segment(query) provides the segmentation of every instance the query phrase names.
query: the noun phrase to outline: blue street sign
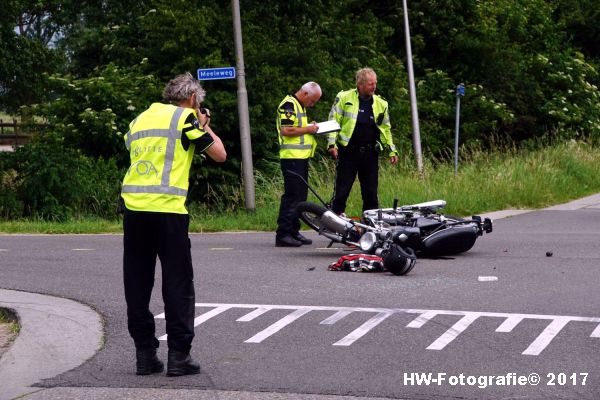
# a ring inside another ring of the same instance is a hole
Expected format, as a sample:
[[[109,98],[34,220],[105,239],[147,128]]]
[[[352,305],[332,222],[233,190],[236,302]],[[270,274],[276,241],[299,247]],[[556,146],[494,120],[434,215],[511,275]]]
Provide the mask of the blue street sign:
[[[465,88],[463,84],[459,84],[457,87],[456,92],[457,96],[464,96],[465,94]]]
[[[223,67],[219,68],[197,69],[197,80],[211,80],[228,79],[232,79],[236,77],[236,72],[234,67]]]

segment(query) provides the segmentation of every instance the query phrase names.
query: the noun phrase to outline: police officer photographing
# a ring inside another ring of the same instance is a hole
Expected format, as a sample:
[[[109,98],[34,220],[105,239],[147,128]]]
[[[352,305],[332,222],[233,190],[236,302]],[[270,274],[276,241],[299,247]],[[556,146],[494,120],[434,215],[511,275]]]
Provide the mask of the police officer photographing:
[[[206,94],[199,83],[190,73],[179,75],[167,83],[162,97],[168,104],[154,103],[129,124],[130,130],[124,136],[126,146],[130,153],[131,165],[124,177],[121,194],[124,205],[124,251],[123,266],[125,295],[127,306],[128,328],[136,347],[136,374],[143,375],[162,372],[164,366],[155,353],[159,343],[155,336],[154,318],[149,308],[154,281],[156,258],[160,259],[162,270],[162,287],[166,324],[168,351],[167,375],[174,376],[200,373],[200,365],[189,356],[194,334],[195,296],[190,241],[188,236],[189,218],[185,203],[188,190],[189,173],[195,149],[205,152],[210,158],[218,162],[226,161],[226,152],[222,142],[210,127],[210,112],[200,108]]]
[[[356,72],[356,88],[339,92],[336,97],[329,115],[330,120],[335,119],[340,125],[341,131],[328,134],[328,153],[337,160],[336,174],[332,206],[332,211],[338,214],[344,213],[347,200],[357,175],[360,183],[363,206],[363,210],[378,208],[378,159],[380,151],[387,150],[392,164],[396,165],[398,158],[398,154],[393,143],[387,101],[375,93],[377,85],[377,76],[372,68],[362,68]]]
[[[277,222],[278,226],[276,233],[276,247],[299,247],[313,242],[299,233],[300,221],[296,211],[297,203],[307,200],[308,188],[298,177],[287,171],[291,171],[301,176],[308,182],[308,175],[309,159],[313,157],[316,147],[316,141],[313,135],[317,132],[318,127],[314,121],[309,125],[305,108],[311,108],[318,102],[322,94],[320,86],[315,82],[306,82],[295,94],[286,96],[280,103],[277,110],[277,127],[280,150],[280,163],[284,181],[284,192],[281,199],[279,214]]]

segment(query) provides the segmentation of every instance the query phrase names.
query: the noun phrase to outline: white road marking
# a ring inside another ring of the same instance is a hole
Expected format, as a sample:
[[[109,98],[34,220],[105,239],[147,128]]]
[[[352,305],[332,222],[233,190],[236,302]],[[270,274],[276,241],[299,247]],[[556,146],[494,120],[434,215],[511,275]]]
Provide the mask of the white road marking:
[[[389,317],[394,312],[380,312],[367,321],[344,338],[333,344],[335,346],[349,346],[369,332],[369,331]]]
[[[233,250],[233,248],[227,247],[217,247],[213,248],[210,248],[210,250]]]
[[[423,313],[416,318],[407,325],[406,327],[413,328],[421,328],[424,324],[437,315],[438,315],[438,311],[428,311]]]
[[[220,314],[228,310],[233,307],[227,305],[223,305],[215,308],[212,310],[202,314],[194,319],[194,327],[195,327],[210,319],[215,316]],[[167,340],[167,336],[166,334],[158,338],[158,340]],[[160,318],[164,319],[164,312],[154,318]]]
[[[478,279],[479,282],[485,282],[498,281],[498,277],[494,276],[479,276]]]
[[[553,320],[535,340],[530,345],[522,354],[527,355],[539,355],[570,320],[567,318],[558,318]]]
[[[0,252],[7,252],[10,250],[6,249],[0,249]]]
[[[406,325],[407,328],[420,328],[438,315],[448,315],[461,317],[460,319],[427,347],[428,350],[442,350],[478,319],[483,317],[504,319],[495,332],[510,333],[522,320],[545,320],[549,321],[548,325],[536,338],[522,354],[538,356],[570,321],[596,323],[597,325],[589,337],[600,338],[600,318],[588,317],[486,312],[442,310],[368,308],[313,306],[278,305],[238,304],[208,303],[196,303],[196,307],[209,308],[213,309],[197,316],[194,321],[195,327],[226,311],[235,308],[252,310],[235,321],[242,322],[249,322],[272,310],[287,310],[292,312],[285,316],[245,341],[245,343],[260,343],[311,311],[329,311],[334,313],[319,323],[325,325],[331,325],[353,313],[368,313],[375,314],[352,332],[333,344],[337,346],[350,346],[360,339],[391,315],[398,314],[417,314],[416,318]],[[165,319],[164,312],[155,316],[155,319]],[[167,335],[163,335],[158,340],[166,340]]]
[[[245,322],[250,321],[260,316],[270,310],[270,308],[266,308],[260,307],[255,310],[249,313],[244,316],[237,319],[236,321]]]
[[[480,315],[476,313],[469,313],[465,315],[441,336],[429,346],[426,348],[429,350],[442,350],[445,346],[451,342],[457,337],[477,319]]]
[[[249,339],[244,342],[246,343],[259,343],[277,332],[286,326],[290,324],[302,316],[311,311],[310,309],[298,309],[278,321],[262,331],[258,333]]]
[[[74,248],[76,249],[72,249],[72,251],[93,251],[96,249],[86,248]]]
[[[519,316],[511,316],[506,319],[496,330],[496,332],[510,332],[522,321],[523,317]]]
[[[326,319],[320,322],[320,324],[330,325],[335,323],[343,318],[348,315],[352,313],[352,311],[350,310],[345,310],[343,311],[339,311],[334,314]]]

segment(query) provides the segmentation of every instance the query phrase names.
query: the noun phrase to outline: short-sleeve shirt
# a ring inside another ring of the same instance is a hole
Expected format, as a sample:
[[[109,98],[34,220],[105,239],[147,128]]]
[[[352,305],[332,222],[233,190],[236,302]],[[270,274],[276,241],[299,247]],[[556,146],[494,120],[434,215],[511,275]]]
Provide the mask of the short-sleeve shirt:
[[[280,126],[284,126],[291,127],[296,126],[297,122],[297,118],[296,111],[294,105],[291,101],[289,101],[282,104],[278,111],[279,115],[280,122]]]
[[[206,151],[214,142],[212,136],[205,131],[198,120],[191,112],[184,122],[181,141],[185,151],[189,148],[190,143],[194,143],[198,149],[202,152]]]

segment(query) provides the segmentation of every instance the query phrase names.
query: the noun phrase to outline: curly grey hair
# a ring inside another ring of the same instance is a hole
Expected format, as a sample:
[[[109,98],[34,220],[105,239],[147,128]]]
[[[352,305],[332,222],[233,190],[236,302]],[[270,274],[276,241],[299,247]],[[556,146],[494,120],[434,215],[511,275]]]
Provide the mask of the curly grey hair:
[[[196,106],[199,108],[205,97],[206,92],[201,86],[199,81],[194,78],[188,71],[187,73],[179,75],[169,81],[163,91],[163,99],[168,102],[173,103],[178,103],[189,98],[192,94],[196,93]]]
[[[377,75],[373,69],[368,67],[367,67],[359,69],[356,73],[356,84],[363,83],[367,80],[370,75],[377,77]]]

